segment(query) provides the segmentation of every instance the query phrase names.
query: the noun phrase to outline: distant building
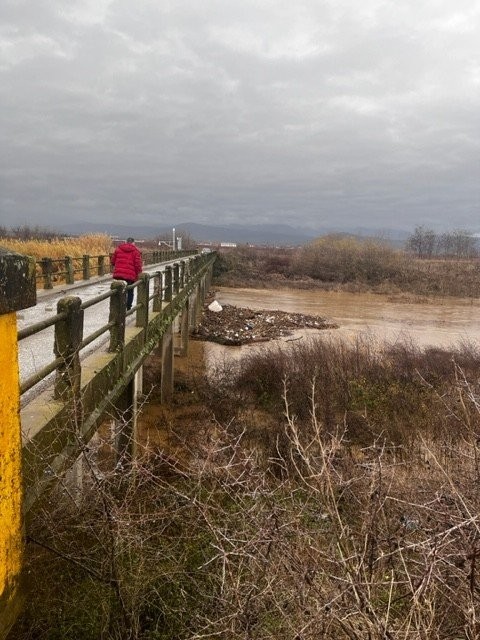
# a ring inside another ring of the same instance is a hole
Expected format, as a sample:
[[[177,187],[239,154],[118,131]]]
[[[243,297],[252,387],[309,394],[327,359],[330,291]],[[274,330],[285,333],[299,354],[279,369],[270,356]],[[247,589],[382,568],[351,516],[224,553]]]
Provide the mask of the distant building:
[[[207,249],[211,251],[222,249],[232,249],[237,247],[237,243],[231,242],[208,242],[198,242],[197,245],[198,249],[203,252]]]

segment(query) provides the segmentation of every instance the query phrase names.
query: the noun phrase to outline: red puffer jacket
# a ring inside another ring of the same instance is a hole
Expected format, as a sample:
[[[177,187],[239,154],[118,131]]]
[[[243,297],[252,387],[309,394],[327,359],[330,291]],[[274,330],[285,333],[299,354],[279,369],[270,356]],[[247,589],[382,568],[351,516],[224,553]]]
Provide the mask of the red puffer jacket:
[[[111,263],[114,267],[113,274],[113,278],[135,281],[137,280],[139,275],[142,271],[142,260],[141,253],[133,243],[123,243],[116,248],[111,258]]]

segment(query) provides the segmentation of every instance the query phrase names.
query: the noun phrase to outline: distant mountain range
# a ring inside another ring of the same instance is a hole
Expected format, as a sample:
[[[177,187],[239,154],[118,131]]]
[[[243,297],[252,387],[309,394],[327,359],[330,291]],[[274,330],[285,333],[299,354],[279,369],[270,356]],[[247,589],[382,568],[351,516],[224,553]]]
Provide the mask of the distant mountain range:
[[[137,239],[149,239],[167,235],[170,239],[174,225],[177,237],[187,235],[199,243],[206,242],[218,243],[225,242],[231,242],[241,244],[249,243],[259,245],[299,245],[304,244],[319,236],[331,233],[339,233],[367,237],[381,237],[395,244],[403,244],[410,233],[406,231],[387,229],[375,229],[359,227],[348,229],[325,228],[321,227],[315,230],[281,224],[242,225],[237,224],[221,226],[202,224],[191,222],[179,223],[168,227],[164,225],[130,225],[111,223],[75,222],[59,226],[60,231],[73,235],[79,235],[91,233],[104,233],[115,236],[124,237],[132,236]]]

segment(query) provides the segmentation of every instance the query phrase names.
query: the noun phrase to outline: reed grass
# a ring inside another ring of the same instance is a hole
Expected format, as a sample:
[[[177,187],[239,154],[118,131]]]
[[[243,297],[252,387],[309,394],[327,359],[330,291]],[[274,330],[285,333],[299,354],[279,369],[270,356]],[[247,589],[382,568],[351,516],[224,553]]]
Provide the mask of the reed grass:
[[[67,256],[74,257],[81,257],[84,255],[108,255],[112,249],[112,242],[110,236],[103,234],[87,235],[76,238],[55,238],[51,240],[44,240],[30,239],[26,240],[7,238],[2,238],[1,243],[3,247],[23,255],[28,255],[40,260],[45,257],[51,258],[54,260],[60,260]]]

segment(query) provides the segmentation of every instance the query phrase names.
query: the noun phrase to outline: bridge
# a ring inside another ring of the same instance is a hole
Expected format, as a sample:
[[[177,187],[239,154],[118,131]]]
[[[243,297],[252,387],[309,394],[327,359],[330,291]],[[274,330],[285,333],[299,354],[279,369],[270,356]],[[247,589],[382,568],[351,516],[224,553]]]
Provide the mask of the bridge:
[[[126,305],[127,283],[114,280],[106,292],[84,301],[72,291],[57,302],[56,314],[18,330],[17,313],[37,305],[37,269],[33,259],[0,248],[0,368],[3,374],[0,394],[0,609],[0,640],[6,637],[21,608],[22,596],[21,582],[25,516],[60,474],[67,474],[71,492],[82,492],[82,454],[107,416],[114,421],[116,462],[127,463],[135,454],[138,399],[142,391],[142,365],[149,354],[158,347],[161,352],[161,370],[159,376],[162,403],[173,395],[174,356],[187,354],[189,332],[199,319],[210,284],[215,254],[168,253],[169,262],[165,264],[166,254],[154,256],[148,273],[142,273],[137,282],[130,286],[136,290],[136,304],[127,312]],[[21,381],[19,373],[19,344],[41,333],[53,330],[51,361]],[[85,336],[85,312],[108,303],[108,319]],[[40,273],[45,289],[53,289],[52,262],[44,260]],[[72,265],[66,262],[66,285],[75,283]],[[90,279],[89,262],[84,256],[82,272],[84,278]],[[99,277],[104,275],[104,261],[98,259]],[[155,265],[155,258],[163,260]]]

